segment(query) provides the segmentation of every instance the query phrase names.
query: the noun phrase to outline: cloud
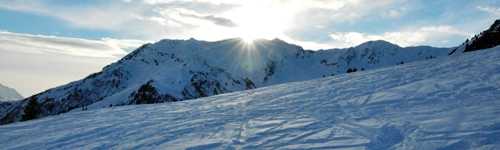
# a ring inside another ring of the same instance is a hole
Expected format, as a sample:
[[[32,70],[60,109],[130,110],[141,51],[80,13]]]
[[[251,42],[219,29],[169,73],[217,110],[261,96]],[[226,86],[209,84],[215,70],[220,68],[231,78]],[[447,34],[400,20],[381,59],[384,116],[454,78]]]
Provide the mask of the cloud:
[[[119,49],[126,52],[126,53],[131,52],[136,49],[140,46],[144,44],[148,43],[148,41],[137,40],[127,39],[122,39],[106,38],[102,38],[101,41],[110,47],[111,47],[114,49]]]
[[[4,9],[31,13],[58,18],[77,28],[111,31],[121,37],[125,37],[152,40],[157,40],[167,35],[173,38],[187,37],[186,33],[200,26],[199,24],[189,24],[189,22],[183,22],[183,18],[179,17],[180,10],[186,10],[204,15],[195,15],[200,19],[213,22],[214,24],[227,27],[232,27],[236,24],[229,19],[215,15],[239,6],[232,4],[223,3],[217,4],[208,1],[162,0],[111,1],[83,2],[92,4],[69,3],[61,4],[57,2],[44,0],[36,1],[13,0],[0,3],[0,9]],[[180,16],[183,17],[195,17],[193,16]]]
[[[358,45],[365,42],[369,41],[378,40],[383,40],[395,43],[401,46],[414,46],[432,42],[435,43],[443,43],[448,42],[449,38],[453,36],[457,36],[465,38],[469,35],[451,26],[443,25],[440,26],[428,26],[422,27],[415,29],[409,29],[402,31],[390,32],[386,32],[382,34],[368,34],[356,32],[341,32],[331,33],[330,36],[334,41],[335,45],[342,47],[348,47]]]
[[[3,47],[0,51],[0,82],[10,85],[17,90],[24,96],[29,96],[36,93],[41,92],[50,88],[69,83],[69,82],[81,79],[90,74],[99,71],[103,67],[119,59],[115,57],[85,57],[70,55],[55,53],[29,53],[18,51],[8,50],[7,52]]]
[[[189,17],[198,19],[205,20],[212,22],[217,25],[229,27],[235,27],[238,25],[231,20],[226,18],[213,16],[214,15],[201,16],[203,15],[190,14],[180,13],[181,16]]]
[[[228,2],[207,1],[199,0],[192,1],[180,0],[162,0],[144,0],[143,2],[148,5],[148,7],[158,8],[163,9],[172,9],[181,8],[191,10],[199,13],[208,14],[212,14],[224,12],[231,10],[235,8],[240,7],[240,4]]]
[[[13,0],[11,1],[7,1],[0,4],[0,8],[17,11],[28,12],[47,16],[51,16],[71,23],[72,26],[94,29],[106,29],[110,30],[115,29],[132,20],[136,17],[134,12],[138,11],[138,8],[132,8],[134,7],[127,8],[127,11],[123,11],[122,6],[118,3],[115,5],[97,5],[92,7],[74,6],[62,6],[54,4],[49,3],[45,1],[31,1]]]
[[[318,0],[316,1],[312,1],[299,11],[297,11],[296,16],[293,21],[294,26],[287,30],[286,34],[292,38],[301,41],[308,41],[322,43],[329,42],[331,39],[328,34],[334,31],[339,32],[340,29],[344,32],[350,28],[357,28],[357,32],[367,32],[367,30],[375,28],[365,22],[379,22],[379,20],[399,18],[406,14],[407,8],[404,4],[404,0],[380,0],[376,1],[366,0],[350,0],[328,1],[329,0],[322,1]],[[360,28],[360,26],[367,26],[364,28]],[[378,29],[382,29],[386,27],[381,27]],[[359,29],[366,29],[362,31]]]
[[[52,36],[15,33],[0,30],[0,82],[8,84],[21,92],[25,97],[35,93],[80,79],[90,74],[98,71],[103,67],[119,59],[134,49],[145,43],[145,41],[124,39],[104,38],[97,40]]]
[[[326,21],[345,22],[352,22],[370,15],[379,14],[384,14],[390,7],[402,3],[395,0],[380,0],[376,1],[368,0],[348,0],[330,1],[326,0],[324,1],[317,0],[311,2],[307,4],[303,11],[300,11],[300,14],[307,16],[313,17],[318,19],[321,18]],[[393,10],[392,15],[394,15],[397,13],[401,13],[400,10]]]
[[[500,17],[500,7],[486,6],[477,6],[477,9],[481,11],[486,12],[495,16]]]
[[[74,38],[52,36],[15,33],[3,31],[0,31],[0,50],[21,52],[28,53],[53,53],[77,56],[90,57],[113,57],[118,58],[128,53],[133,49],[146,42],[137,40],[125,40],[108,38],[104,38],[100,40],[93,40]]]

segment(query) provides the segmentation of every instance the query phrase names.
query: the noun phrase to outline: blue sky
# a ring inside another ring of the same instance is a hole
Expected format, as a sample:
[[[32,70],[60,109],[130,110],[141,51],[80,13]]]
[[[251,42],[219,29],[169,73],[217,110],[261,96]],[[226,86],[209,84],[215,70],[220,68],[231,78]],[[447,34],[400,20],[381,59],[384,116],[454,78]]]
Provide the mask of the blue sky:
[[[487,28],[496,19],[500,19],[500,1],[496,0],[336,0],[254,0],[250,1],[228,0],[96,0],[77,1],[56,0],[0,0],[0,42],[2,46],[0,52],[6,54],[0,64],[0,82],[21,90],[22,95],[27,95],[80,78],[92,72],[98,71],[101,67],[118,59],[143,43],[157,41],[164,38],[177,39],[193,38],[212,41],[228,38],[241,37],[250,39],[261,38],[279,38],[302,46],[308,49],[322,49],[354,46],[370,40],[385,40],[403,46],[426,45],[441,47],[450,47],[458,45],[468,38]],[[35,70],[41,71],[33,74],[48,74],[38,67],[40,63],[48,66],[56,64],[60,66],[47,69],[53,72],[66,71],[66,75],[52,79],[46,83],[41,83],[34,88],[31,83],[47,77],[33,76],[13,78],[13,76]],[[71,70],[66,68],[81,68]]]
[[[63,36],[83,38],[89,38],[110,37],[114,35],[110,32],[105,30],[96,30],[81,28],[76,28],[72,26],[66,22],[57,18],[31,13],[1,9],[0,10],[0,18],[3,22],[0,26],[0,30],[4,30],[14,32],[35,34],[50,35]]]

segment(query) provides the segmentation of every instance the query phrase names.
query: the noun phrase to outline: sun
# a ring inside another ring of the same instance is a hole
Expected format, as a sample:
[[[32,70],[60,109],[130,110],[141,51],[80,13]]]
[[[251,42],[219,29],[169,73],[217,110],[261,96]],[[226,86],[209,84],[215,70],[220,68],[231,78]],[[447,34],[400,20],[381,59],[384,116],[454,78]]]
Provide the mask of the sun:
[[[249,44],[253,43],[257,39],[271,39],[284,37],[284,32],[288,29],[291,24],[291,16],[284,11],[280,11],[276,8],[271,5],[258,5],[255,3],[250,3],[232,12],[229,18],[233,18],[233,19],[238,26],[233,29],[233,35],[242,38],[244,42]]]
[[[241,37],[244,43],[247,44],[253,44],[253,43],[255,39],[250,37]]]
[[[253,43],[257,38],[258,40],[258,36],[249,35],[249,34],[242,33],[240,36],[240,37],[243,41],[245,44],[253,44]]]

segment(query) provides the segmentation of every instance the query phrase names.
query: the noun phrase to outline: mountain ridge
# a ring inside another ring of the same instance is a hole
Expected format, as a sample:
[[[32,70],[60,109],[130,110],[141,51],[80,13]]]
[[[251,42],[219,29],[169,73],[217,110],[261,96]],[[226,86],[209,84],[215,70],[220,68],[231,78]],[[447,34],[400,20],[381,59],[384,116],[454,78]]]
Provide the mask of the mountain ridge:
[[[300,81],[376,68],[442,56],[449,50],[444,48],[431,48],[410,50],[406,51],[401,47],[392,46],[386,49],[381,49],[366,47],[355,47],[344,49],[317,51],[305,50],[299,46],[287,43],[279,39],[271,40],[257,40],[250,44],[246,43],[240,39],[232,39],[210,42],[188,39],[190,40],[161,40],[153,44],[145,44],[133,52],[116,62],[104,67],[102,71],[88,76],[83,79],[58,87],[54,88],[25,99],[24,102],[12,107],[3,117],[0,122],[7,123],[15,121],[32,119],[32,117],[26,118],[24,112],[30,101],[36,101],[36,108],[34,118],[67,112],[76,108],[88,108],[93,109],[121,105],[168,102],[190,99],[249,89],[294,81]],[[383,47],[387,43],[379,41],[370,44],[382,43]],[[408,53],[412,53],[412,57],[407,57]]]
[[[4,116],[1,114],[5,114],[8,110],[11,107],[17,103],[19,102],[17,101],[23,99],[22,95],[21,95],[14,89],[4,85],[0,83],[0,118]]]
[[[63,113],[80,108],[84,110],[101,108],[122,105],[170,102],[185,100],[209,96],[296,81],[301,81],[397,65],[448,56],[451,49],[445,48],[421,47],[401,47],[385,41],[370,41],[351,48],[316,51],[306,50],[297,45],[287,43],[279,39],[269,40],[256,40],[250,44],[238,38],[212,42],[200,41],[194,39],[182,40],[170,40],[166,39],[153,43],[145,44],[116,62],[104,67],[102,71],[90,75],[85,78],[32,96],[13,106],[5,113],[0,115],[0,124],[33,119]]]
[[[0,101],[6,101],[19,100],[23,98],[21,94],[20,94],[13,88],[11,88],[0,83]]]

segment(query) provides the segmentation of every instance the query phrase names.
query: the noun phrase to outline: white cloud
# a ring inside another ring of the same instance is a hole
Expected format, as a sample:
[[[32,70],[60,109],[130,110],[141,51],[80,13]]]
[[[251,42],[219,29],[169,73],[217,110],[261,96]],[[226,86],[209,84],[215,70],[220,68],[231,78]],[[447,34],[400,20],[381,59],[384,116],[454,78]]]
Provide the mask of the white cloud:
[[[495,16],[500,17],[500,7],[486,6],[477,6],[477,10],[478,9],[485,12],[489,13]]]
[[[54,87],[68,83],[82,78],[90,74],[98,71],[103,67],[119,59],[127,53],[145,43],[144,41],[123,39],[104,38],[99,40],[93,40],[53,36],[24,34],[4,31],[0,31],[0,83],[4,83],[12,86],[26,96]]]
[[[54,53],[77,56],[92,57],[120,57],[128,53],[132,49],[136,48],[145,43],[144,41],[134,40],[124,40],[120,39],[104,38],[100,40],[93,40],[74,38],[52,36],[15,33],[3,31],[0,31],[0,50],[21,52],[28,53]]]
[[[332,0],[313,0],[304,4],[299,2],[298,6],[303,10],[299,11],[305,15],[309,15],[315,19],[319,21],[323,20],[325,21],[348,22],[352,22],[362,18],[369,15],[379,14],[384,15],[384,13],[390,6],[401,3],[400,1],[392,0],[379,0],[375,1],[371,0],[340,0],[336,1]],[[398,10],[390,9],[393,11],[391,15],[398,15],[395,13],[401,13],[402,10]],[[300,7],[304,5],[308,7]]]
[[[348,47],[358,45],[365,42],[375,40],[383,40],[395,43],[401,46],[413,46],[433,42],[433,43],[446,42],[450,37],[455,36],[466,37],[470,35],[451,26],[442,25],[440,26],[427,26],[414,29],[409,29],[402,31],[390,32],[386,32],[382,34],[368,34],[356,32],[341,32],[331,33],[330,36],[333,40],[335,40],[334,44],[338,47]]]
[[[134,50],[140,46],[146,43],[148,43],[148,41],[137,40],[127,39],[122,39],[106,38],[102,38],[101,41],[105,44],[114,49],[119,49],[126,52],[126,53],[130,52]]]
[[[234,27],[238,25],[231,20],[226,18],[213,16],[214,15],[202,15],[190,14],[180,13],[181,16],[194,18],[202,20],[204,20],[212,22],[217,25],[229,27]]]
[[[227,26],[232,26],[231,19],[220,17],[216,13],[227,10],[237,6],[228,4],[214,4],[209,2],[199,1],[170,0],[166,1],[103,1],[95,2],[92,7],[77,5],[60,5],[56,3],[48,1],[31,1],[13,0],[0,3],[0,9],[4,9],[31,13],[58,18],[77,28],[92,29],[111,31],[122,37],[149,40],[158,40],[167,36],[170,38],[179,38],[190,37],[187,33],[198,27],[200,21],[193,24],[188,24],[192,22],[183,22],[182,17],[179,17],[180,10],[189,10],[203,15],[197,19],[202,19],[210,21],[218,25]]]
[[[41,1],[29,1],[29,2],[17,0],[12,0],[14,1],[3,2],[0,4],[0,8],[18,11],[30,12],[48,16],[52,16],[69,22],[73,25],[79,27],[91,28],[96,29],[115,29],[134,19],[134,11],[137,11],[137,8],[130,7],[125,11],[118,5],[113,5],[88,7],[68,6],[62,7],[54,6],[44,3]]]

